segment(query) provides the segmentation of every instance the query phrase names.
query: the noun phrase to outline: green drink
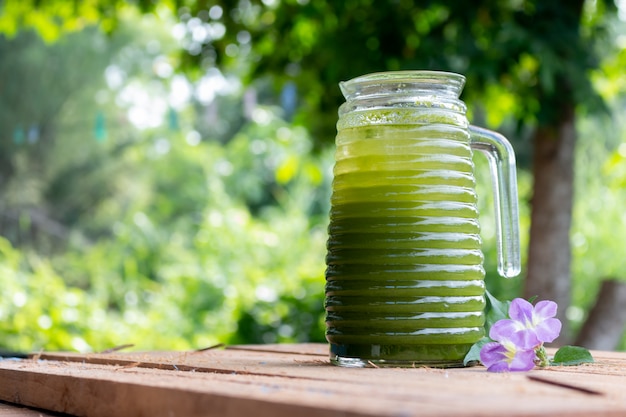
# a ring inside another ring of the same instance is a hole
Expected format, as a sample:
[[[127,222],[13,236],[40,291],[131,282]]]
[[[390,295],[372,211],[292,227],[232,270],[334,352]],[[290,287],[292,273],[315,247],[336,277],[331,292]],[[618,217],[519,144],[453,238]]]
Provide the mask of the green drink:
[[[360,102],[351,102],[349,86],[342,86],[349,102],[340,109],[329,230],[326,279],[327,338],[333,363],[345,366],[364,366],[371,363],[381,366],[461,366],[468,349],[484,335],[484,274],[473,168],[470,130],[464,115],[465,106],[458,99],[459,90],[443,97],[412,92],[400,104],[381,106],[379,93],[364,101],[366,94],[358,95]],[[399,81],[389,83],[396,93]],[[434,73],[447,78],[451,74]]]

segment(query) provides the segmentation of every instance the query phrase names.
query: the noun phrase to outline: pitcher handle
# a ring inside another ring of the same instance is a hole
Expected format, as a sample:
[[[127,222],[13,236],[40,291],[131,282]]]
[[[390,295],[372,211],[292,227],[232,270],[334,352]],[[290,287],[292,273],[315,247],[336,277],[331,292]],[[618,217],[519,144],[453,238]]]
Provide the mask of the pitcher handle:
[[[487,157],[491,173],[491,179],[494,196],[498,258],[498,271],[501,276],[508,278],[516,277],[521,272],[518,202],[518,198],[515,157],[512,146],[505,137],[500,134],[480,127],[470,126],[471,142],[471,148],[479,151]]]

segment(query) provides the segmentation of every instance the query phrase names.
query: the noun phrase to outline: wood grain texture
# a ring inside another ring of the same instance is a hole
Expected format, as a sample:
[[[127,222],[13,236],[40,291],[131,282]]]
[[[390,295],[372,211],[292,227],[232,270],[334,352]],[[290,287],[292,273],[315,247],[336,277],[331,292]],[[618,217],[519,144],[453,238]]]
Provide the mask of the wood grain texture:
[[[8,404],[0,402],[0,417],[54,417],[55,415],[45,412],[37,410],[26,408],[12,404]]]
[[[593,352],[597,363],[572,367],[556,367],[524,373],[493,374],[480,367],[447,370],[427,368],[403,369],[375,368],[359,369],[339,368],[328,364],[326,345],[266,345],[262,346],[242,346],[198,352],[142,352],[95,354],[50,353],[24,360],[0,361],[0,400],[74,415],[91,417],[126,416],[221,416],[288,417],[347,416],[562,416],[626,416],[626,353]]]

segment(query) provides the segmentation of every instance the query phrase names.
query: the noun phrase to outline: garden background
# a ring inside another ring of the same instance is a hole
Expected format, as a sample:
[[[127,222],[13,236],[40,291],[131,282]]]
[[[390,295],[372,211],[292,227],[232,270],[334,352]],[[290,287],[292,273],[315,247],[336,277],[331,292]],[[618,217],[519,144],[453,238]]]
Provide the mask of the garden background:
[[[465,99],[471,121],[506,134],[517,153],[524,271],[520,277],[507,281],[497,276],[492,199],[486,162],[475,156],[488,287],[499,298],[534,295],[557,300],[568,329],[564,337],[573,338],[593,305],[600,283],[608,278],[626,281],[626,4],[622,1],[478,1],[470,8],[456,1],[265,0],[130,2],[110,1],[5,1],[0,4],[0,342],[2,349],[98,351],[129,343],[137,349],[198,349],[215,344],[324,341],[323,302],[325,244],[332,176],[334,127],[341,98],[337,82],[369,72],[404,69],[439,69],[467,75]],[[556,156],[557,165],[541,160],[541,153]]]

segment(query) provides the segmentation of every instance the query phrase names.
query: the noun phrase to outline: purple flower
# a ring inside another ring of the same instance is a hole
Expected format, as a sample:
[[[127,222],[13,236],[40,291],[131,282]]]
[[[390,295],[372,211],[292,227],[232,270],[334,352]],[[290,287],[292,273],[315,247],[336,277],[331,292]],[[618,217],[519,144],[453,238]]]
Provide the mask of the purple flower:
[[[519,371],[528,371],[534,368],[536,360],[540,366],[546,366],[541,358],[546,358],[539,353],[544,352],[543,343],[551,342],[558,337],[561,329],[561,322],[554,317],[557,311],[557,304],[551,301],[540,301],[535,307],[529,302],[520,298],[515,298],[511,303],[508,313],[509,318],[500,320],[493,324],[490,329],[489,336],[494,342],[485,344],[480,351],[480,360],[491,372]]]
[[[557,306],[555,302],[551,301],[539,301],[534,308],[530,302],[520,298],[516,298],[511,303],[509,310],[509,319],[500,320],[493,325],[490,330],[490,337],[495,341],[509,340],[519,348],[524,349],[533,349],[538,347],[545,343],[551,342],[557,338],[560,332],[562,326],[560,321],[554,317],[557,311]]]
[[[505,340],[501,342],[493,342],[485,344],[480,351],[480,359],[482,364],[487,367],[487,371],[494,372],[521,371],[528,371],[534,368],[536,355],[534,349],[521,349],[514,343],[509,340]]]

